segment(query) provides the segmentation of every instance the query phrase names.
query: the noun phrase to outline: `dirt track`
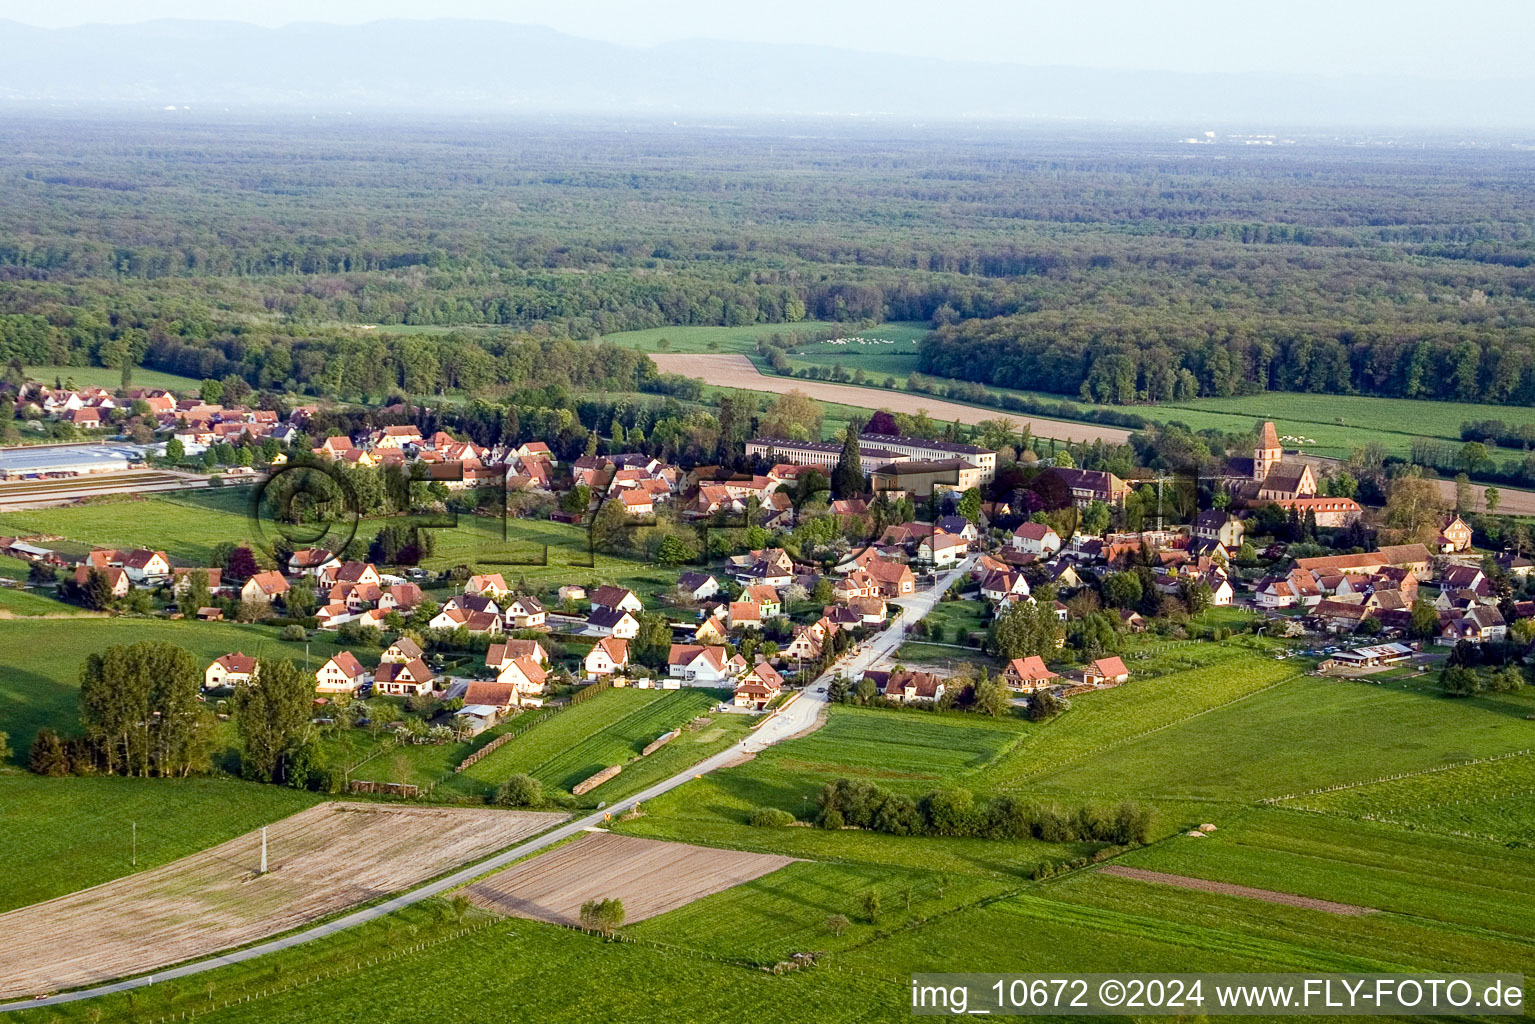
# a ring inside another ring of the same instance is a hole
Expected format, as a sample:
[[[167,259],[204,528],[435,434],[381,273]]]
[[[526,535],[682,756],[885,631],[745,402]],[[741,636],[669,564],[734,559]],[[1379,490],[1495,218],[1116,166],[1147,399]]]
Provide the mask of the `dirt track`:
[[[30,995],[138,973],[245,944],[417,884],[447,870],[496,851],[562,820],[561,814],[333,802],[315,806],[268,827],[268,874],[258,875],[261,843],[259,830],[164,866],[0,915],[0,935],[5,935],[7,955],[0,962],[0,997]]]
[[[713,354],[655,353],[651,357],[662,373],[676,373],[697,378],[709,384],[779,394],[796,390],[819,400],[869,409],[886,408],[894,412],[914,414],[924,409],[937,420],[970,424],[1005,417],[1022,427],[1027,424],[1036,436],[1076,442],[1099,440],[1115,444],[1128,441],[1129,430],[1090,424],[1042,418],[965,405],[923,395],[796,378],[762,374],[747,356],[735,354]]]
[[[1255,899],[1266,902],[1315,910],[1346,916],[1355,916],[1377,913],[1375,909],[1286,893],[1130,867],[1114,865],[1100,869],[1103,874],[1195,890]]]
[[[624,904],[626,922],[635,923],[762,876],[793,862],[796,858],[709,848],[595,831],[575,841],[508,868],[465,889],[472,903],[498,913],[566,925],[579,925],[580,904],[588,900],[618,897]]]

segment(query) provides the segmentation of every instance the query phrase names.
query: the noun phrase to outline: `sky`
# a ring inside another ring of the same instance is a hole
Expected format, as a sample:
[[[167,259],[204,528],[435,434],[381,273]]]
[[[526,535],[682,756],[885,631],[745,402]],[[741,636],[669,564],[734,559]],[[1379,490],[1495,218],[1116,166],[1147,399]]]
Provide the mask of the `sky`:
[[[1535,70],[1528,43],[1535,38],[1535,0],[943,0],[773,0],[765,5],[723,0],[52,0],[0,0],[0,17],[49,28],[92,23],[120,23],[162,18],[223,19],[274,27],[300,21],[356,23],[388,18],[472,18],[545,26],[576,36],[638,46],[701,38],[773,43],[812,43],[880,53],[920,55],[950,59],[1127,70],[1388,75],[1446,79],[1533,78]]]

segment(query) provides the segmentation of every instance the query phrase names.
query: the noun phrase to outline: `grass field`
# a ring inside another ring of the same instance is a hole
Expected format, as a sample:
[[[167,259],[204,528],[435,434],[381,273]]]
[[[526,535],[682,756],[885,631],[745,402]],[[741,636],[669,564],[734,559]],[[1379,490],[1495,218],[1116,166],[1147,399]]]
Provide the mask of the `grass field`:
[[[759,324],[734,327],[706,326],[665,327],[615,333],[604,336],[604,341],[649,352],[663,351],[684,353],[723,352],[748,352],[754,350],[758,340],[776,334],[786,335],[798,332],[843,331],[845,326],[832,322],[804,321],[790,324]],[[667,344],[661,345],[663,338]]]
[[[530,774],[552,789],[566,791],[607,766],[622,764],[625,771],[581,797],[582,804],[612,801],[642,789],[726,747],[745,734],[747,719],[743,716],[719,716],[698,730],[688,730],[648,757],[637,760],[643,747],[664,733],[686,725],[722,699],[722,691],[688,688],[672,690],[622,688],[608,690],[543,720],[481,760],[447,784],[450,790],[489,790],[514,774]]]
[[[1033,730],[1004,757],[983,766],[973,777],[974,788],[1016,791],[1032,788],[1039,778],[1078,763],[1102,764],[1111,748],[1143,740],[1156,732],[1196,718],[1231,702],[1241,700],[1296,676],[1294,667],[1255,655],[1227,658],[1209,666],[1147,680],[1134,679],[1118,688],[1075,696],[1070,711]]]
[[[127,495],[98,499],[80,505],[0,513],[0,533],[60,535],[84,546],[161,549],[178,565],[211,565],[213,547],[222,542],[242,543],[253,536],[252,524],[246,512],[250,491],[245,488],[228,488],[203,491],[141,497]]]
[[[228,779],[202,778],[175,780],[91,777],[48,778],[17,772],[0,774],[0,861],[6,865],[4,885],[0,885],[0,911],[52,898],[133,872],[134,832],[137,828],[137,870],[146,870],[205,849],[313,804],[319,797],[301,791]]]
[[[255,656],[291,658],[303,668],[305,645],[279,641],[276,627],[192,621],[126,618],[79,618],[66,621],[31,619],[0,620],[0,731],[8,732],[19,764],[39,727],[48,726],[67,733],[75,728],[80,666],[88,654],[102,652],[109,646],[147,640],[167,641],[187,648],[203,663],[236,650]],[[322,634],[309,643],[309,664],[315,669],[340,648]]]
[[[1482,838],[1512,845],[1535,846],[1535,756],[1521,754],[1322,793],[1300,796],[1284,801],[1283,806],[1397,824],[1418,830]]]
[[[52,386],[56,378],[62,380],[69,386],[68,382],[72,380],[74,387],[100,387],[116,391],[121,385],[121,370],[102,367],[49,366],[26,366],[25,371],[28,377]],[[159,388],[181,392],[196,392],[201,382],[191,378],[135,366],[132,376],[132,386]]]
[[[1444,698],[1433,691],[1301,676],[1252,696],[1095,754],[1064,771],[1035,779],[1037,785],[1069,792],[1092,790],[1104,793],[1191,796],[1249,801],[1407,772],[1417,772],[1529,747],[1531,733],[1525,716],[1535,712],[1535,694],[1492,695],[1461,701]],[[1269,676],[1292,670],[1277,662]],[[1071,725],[1071,715],[1059,724]]]

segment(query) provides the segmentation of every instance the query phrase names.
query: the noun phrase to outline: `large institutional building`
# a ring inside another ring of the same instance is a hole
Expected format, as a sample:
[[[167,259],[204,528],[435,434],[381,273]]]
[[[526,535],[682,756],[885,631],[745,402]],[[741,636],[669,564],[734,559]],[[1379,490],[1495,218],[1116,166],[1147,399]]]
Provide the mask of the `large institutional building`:
[[[1283,451],[1273,422],[1265,422],[1251,458],[1233,458],[1228,460],[1224,476],[1225,485],[1241,500],[1249,504],[1259,504],[1314,497],[1317,492],[1316,480],[1310,465],[1303,463],[1291,463],[1283,461]]]
[[[908,462],[945,463],[957,459],[967,467],[961,476],[968,481],[966,487],[990,481],[995,475],[996,452],[972,445],[938,440],[866,433],[859,436],[861,470],[868,476],[878,470]],[[833,469],[841,458],[842,443],[838,441],[800,441],[778,438],[755,438],[746,443],[745,452],[748,457],[759,457],[767,461]]]

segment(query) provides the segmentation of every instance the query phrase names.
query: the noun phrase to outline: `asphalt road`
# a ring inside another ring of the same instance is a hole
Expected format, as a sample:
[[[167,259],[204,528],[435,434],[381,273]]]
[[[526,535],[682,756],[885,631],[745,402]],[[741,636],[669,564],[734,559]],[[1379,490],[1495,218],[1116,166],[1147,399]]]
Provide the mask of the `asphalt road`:
[[[592,827],[602,827],[608,814],[616,814],[659,796],[702,775],[810,730],[826,705],[826,695],[819,691],[840,672],[854,678],[898,649],[910,624],[928,613],[941,595],[973,563],[973,556],[942,575],[932,587],[893,602],[900,610],[893,624],[852,657],[832,668],[805,688],[799,697],[737,744],[609,808],[595,811],[423,886],[318,925],[245,948],[139,977],[49,996],[0,1004],[0,1012],[55,1005],[144,987],[163,980],[182,978],[299,946],[379,918],[452,889]]]

